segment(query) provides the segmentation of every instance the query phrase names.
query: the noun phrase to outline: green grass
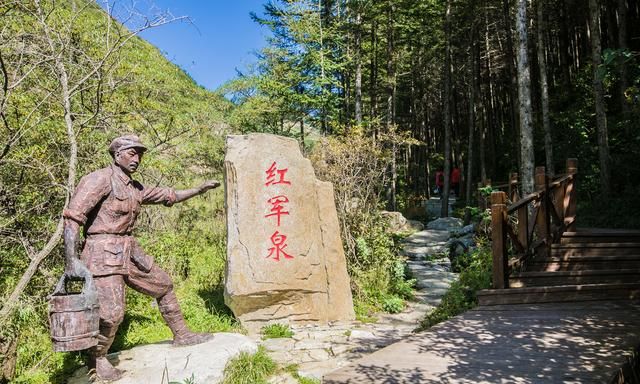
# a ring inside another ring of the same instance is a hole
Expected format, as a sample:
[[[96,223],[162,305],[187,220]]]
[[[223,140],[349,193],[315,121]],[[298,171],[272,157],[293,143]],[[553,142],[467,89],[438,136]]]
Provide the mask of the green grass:
[[[224,376],[222,384],[266,384],[269,377],[277,371],[277,365],[268,355],[265,349],[261,346],[255,354],[243,352],[237,357],[228,362],[224,370]]]
[[[294,333],[289,326],[289,325],[277,323],[273,323],[275,324],[270,324],[262,327],[261,331],[263,340],[277,338],[288,338],[293,337]]]
[[[285,367],[284,371],[288,372],[293,378],[297,380],[299,384],[319,384],[322,382],[319,380],[314,378],[310,378],[302,376],[298,373],[298,368],[300,367],[296,364],[292,364]]]

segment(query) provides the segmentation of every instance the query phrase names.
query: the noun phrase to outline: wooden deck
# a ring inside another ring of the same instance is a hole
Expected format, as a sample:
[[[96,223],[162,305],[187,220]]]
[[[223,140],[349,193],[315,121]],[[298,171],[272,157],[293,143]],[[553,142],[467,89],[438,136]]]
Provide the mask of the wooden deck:
[[[322,382],[327,384],[406,383],[608,383],[640,343],[640,301],[589,301],[577,303],[546,303],[479,307],[383,349],[352,364],[325,375]]]

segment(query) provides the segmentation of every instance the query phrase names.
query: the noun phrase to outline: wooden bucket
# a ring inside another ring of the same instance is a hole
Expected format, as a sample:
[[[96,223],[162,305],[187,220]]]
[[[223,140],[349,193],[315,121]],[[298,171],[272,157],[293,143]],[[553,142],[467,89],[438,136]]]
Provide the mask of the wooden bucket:
[[[99,333],[99,308],[97,300],[97,294],[92,276],[85,277],[82,293],[66,293],[67,276],[63,275],[49,298],[49,315],[50,331],[54,352],[65,352],[83,350],[97,345],[98,341],[97,337]]]

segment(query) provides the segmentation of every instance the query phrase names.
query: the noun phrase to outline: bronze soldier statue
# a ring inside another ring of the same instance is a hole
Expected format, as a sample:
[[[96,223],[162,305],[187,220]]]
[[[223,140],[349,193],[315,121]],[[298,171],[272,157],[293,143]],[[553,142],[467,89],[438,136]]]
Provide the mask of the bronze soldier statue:
[[[69,279],[80,279],[90,274],[94,277],[99,302],[100,330],[98,345],[90,349],[90,368],[95,368],[98,377],[107,380],[116,380],[122,376],[123,371],[116,369],[105,357],[114,339],[118,326],[123,321],[125,306],[125,285],[157,299],[159,310],[174,336],[173,345],[191,345],[203,342],[212,338],[211,334],[191,332],[186,325],[174,292],[170,276],[154,263],[154,259],[147,255],[131,233],[142,204],[163,204],[168,207],[221,185],[218,181],[208,181],[196,188],[176,191],[170,188],[144,186],[130,177],[138,168],[146,148],[135,134],[114,138],[108,149],[114,161],[111,165],[84,176],[80,181],[64,213],[65,273]],[[80,226],[83,226],[84,240],[79,258],[78,245],[80,241]]]

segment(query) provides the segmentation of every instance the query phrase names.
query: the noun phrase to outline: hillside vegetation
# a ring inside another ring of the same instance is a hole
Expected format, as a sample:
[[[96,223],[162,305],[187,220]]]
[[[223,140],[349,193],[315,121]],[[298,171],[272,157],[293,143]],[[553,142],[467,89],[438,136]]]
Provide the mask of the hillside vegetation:
[[[224,134],[228,131],[224,116],[230,105],[224,98],[200,87],[181,69],[167,61],[157,49],[135,35],[138,31],[173,21],[164,14],[149,20],[133,17],[125,29],[93,2],[86,0],[0,2],[0,232],[0,323],[0,381],[39,383],[61,382],[66,370],[73,369],[83,358],[82,354],[53,354],[48,335],[46,298],[62,272],[64,263],[59,228],[63,206],[79,177],[112,162],[107,150],[109,142],[117,135],[136,132],[149,147],[137,178],[147,184],[190,186],[205,178],[221,178]],[[174,275],[187,317],[194,327],[211,331],[231,329],[236,326],[220,301],[219,285],[224,258],[224,230],[222,194],[217,191],[171,209],[146,209],[140,218],[137,233],[150,253]],[[129,293],[127,316],[114,347],[119,348],[167,338],[171,335],[147,297]]]

